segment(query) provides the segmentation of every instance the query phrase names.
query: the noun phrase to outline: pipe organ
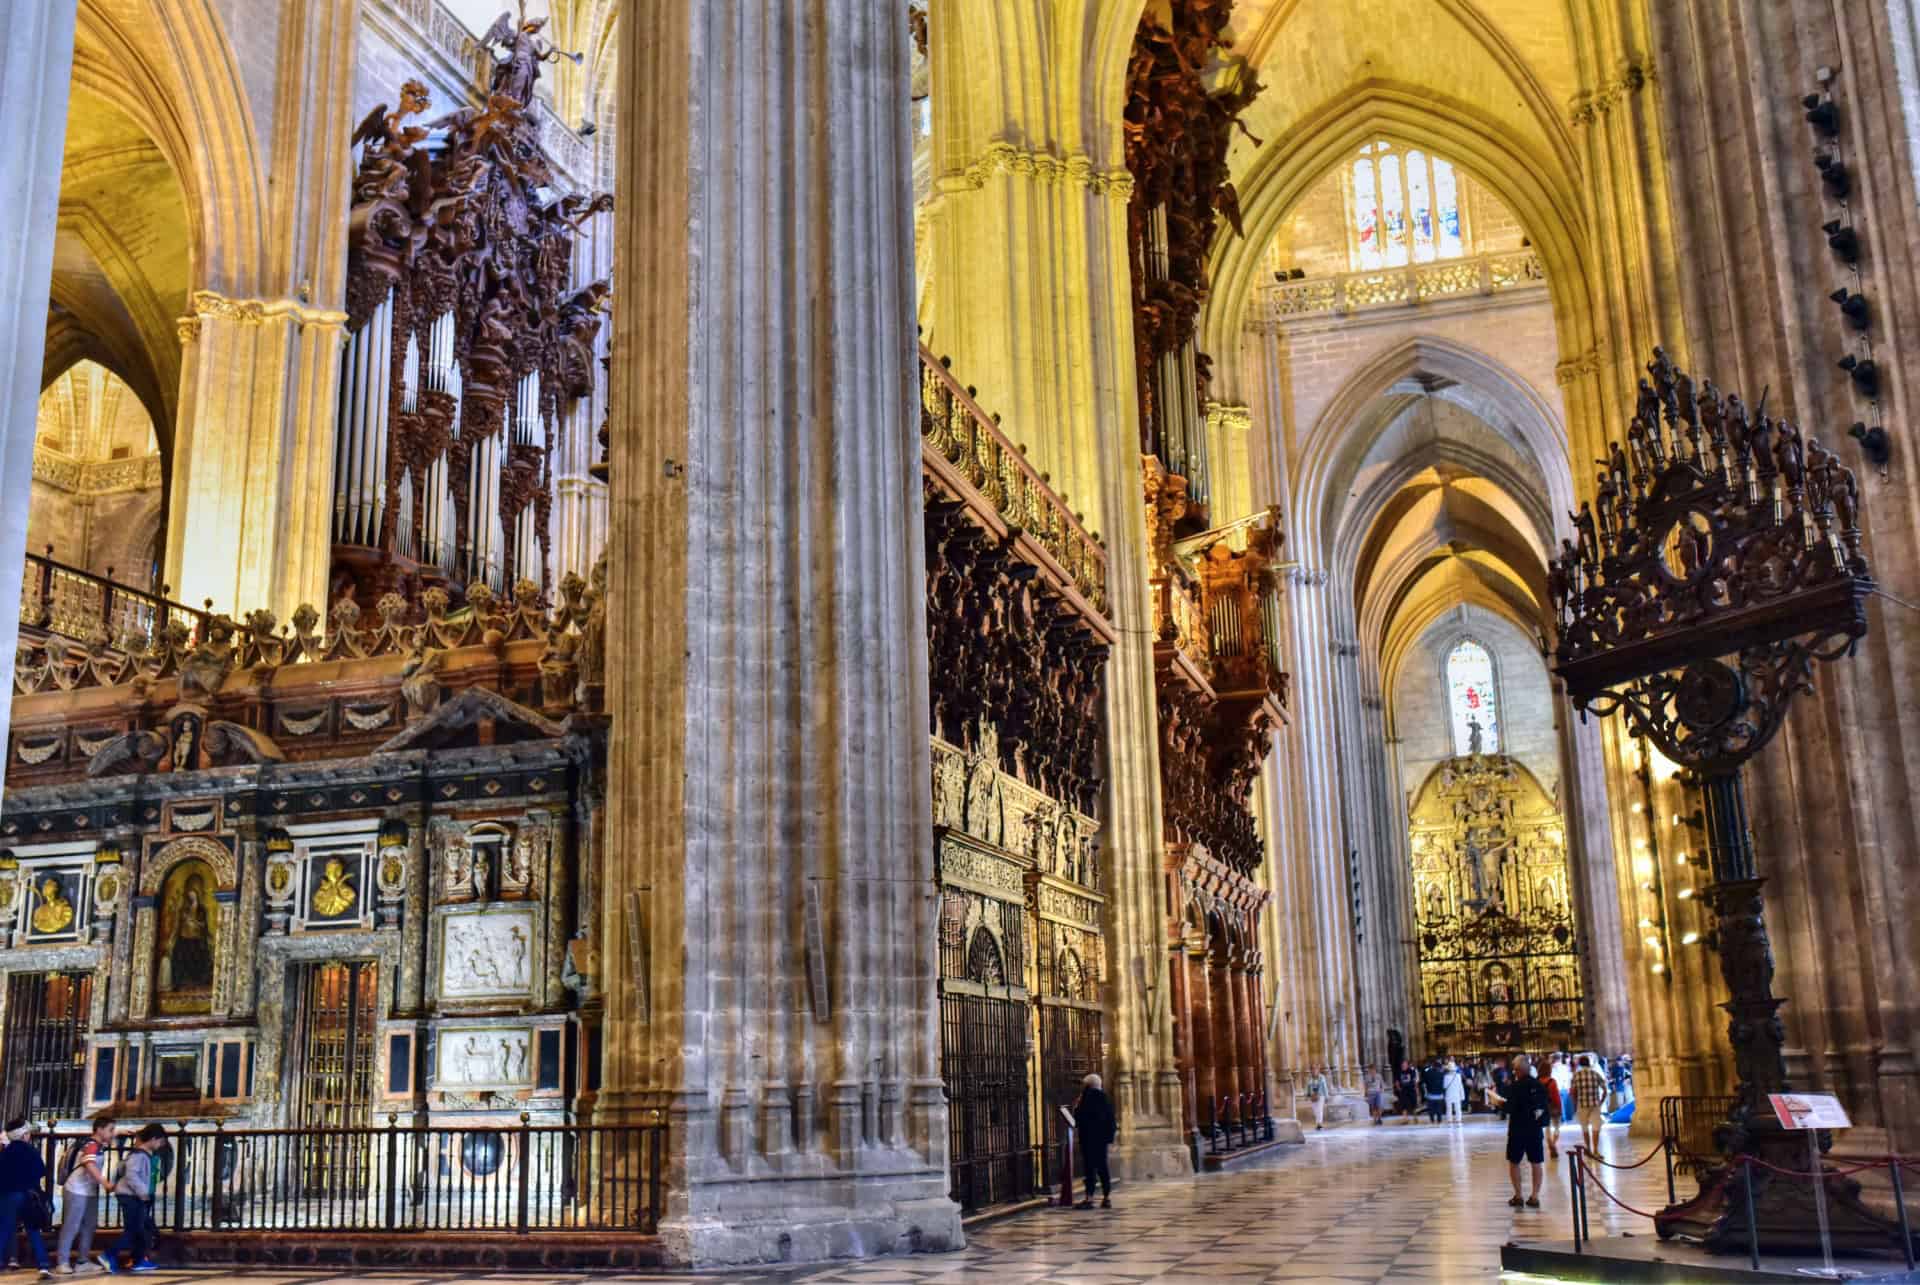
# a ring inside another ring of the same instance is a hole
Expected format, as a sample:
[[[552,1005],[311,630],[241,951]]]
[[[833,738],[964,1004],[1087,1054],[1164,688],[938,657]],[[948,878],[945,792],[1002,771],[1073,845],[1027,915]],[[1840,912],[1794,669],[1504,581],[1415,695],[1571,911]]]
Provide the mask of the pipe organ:
[[[369,601],[390,590],[479,582],[499,591],[523,580],[547,589],[555,454],[564,425],[580,422],[573,406],[593,392],[593,364],[608,293],[606,280],[575,283],[576,242],[587,219],[612,207],[606,194],[560,194],[533,125],[509,96],[421,123],[430,98],[417,82],[406,83],[395,111],[383,105],[358,126],[353,140],[360,146],[350,222],[347,345],[342,357],[335,457],[333,583]]]

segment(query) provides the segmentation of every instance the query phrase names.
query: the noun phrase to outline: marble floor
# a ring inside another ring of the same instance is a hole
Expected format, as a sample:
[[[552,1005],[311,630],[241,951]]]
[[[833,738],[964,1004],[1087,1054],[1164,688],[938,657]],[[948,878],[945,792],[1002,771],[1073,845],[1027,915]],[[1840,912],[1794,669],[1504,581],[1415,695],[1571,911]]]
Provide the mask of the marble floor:
[[[1116,1190],[1113,1211],[1038,1211],[974,1228],[964,1252],[775,1272],[599,1276],[468,1273],[165,1272],[151,1279],[209,1283],[436,1285],[498,1281],[517,1285],[719,1279],[747,1282],[894,1285],[981,1280],[1092,1285],[1219,1280],[1249,1285],[1277,1282],[1463,1282],[1499,1280],[1499,1248],[1507,1239],[1556,1239],[1570,1235],[1566,1161],[1550,1165],[1539,1210],[1509,1208],[1501,1125],[1490,1122],[1460,1126],[1346,1125],[1307,1135],[1306,1145],[1279,1149],[1235,1171]],[[1607,1173],[1608,1186],[1627,1203],[1650,1210],[1665,1202],[1665,1172],[1658,1157],[1637,1171]],[[1651,1234],[1651,1223],[1622,1211],[1593,1191],[1588,1201],[1594,1235]],[[1637,1159],[1653,1145],[1616,1126],[1607,1130],[1602,1151],[1616,1161]]]

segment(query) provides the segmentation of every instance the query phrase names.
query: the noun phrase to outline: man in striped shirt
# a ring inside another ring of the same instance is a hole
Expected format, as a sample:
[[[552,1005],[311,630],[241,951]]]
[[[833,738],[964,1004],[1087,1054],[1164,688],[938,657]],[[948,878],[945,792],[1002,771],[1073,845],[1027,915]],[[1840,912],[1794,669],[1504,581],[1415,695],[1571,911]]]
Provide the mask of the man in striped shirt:
[[[1598,1152],[1604,1105],[1607,1089],[1605,1076],[1595,1066],[1593,1056],[1588,1054],[1573,1073],[1571,1087],[1584,1143],[1588,1150]]]

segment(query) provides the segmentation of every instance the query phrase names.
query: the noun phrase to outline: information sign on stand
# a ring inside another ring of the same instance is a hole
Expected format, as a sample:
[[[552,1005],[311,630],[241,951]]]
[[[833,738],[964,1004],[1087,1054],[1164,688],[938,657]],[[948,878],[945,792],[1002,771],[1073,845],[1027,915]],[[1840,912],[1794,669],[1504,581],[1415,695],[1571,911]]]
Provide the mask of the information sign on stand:
[[[1802,1268],[1800,1273],[1837,1280],[1842,1275],[1836,1268],[1833,1259],[1825,1189],[1824,1168],[1819,1148],[1817,1131],[1851,1128],[1851,1121],[1836,1096],[1823,1094],[1785,1093],[1768,1095],[1768,1100],[1782,1129],[1807,1132],[1808,1172],[1814,1176],[1811,1182],[1819,1227],[1824,1264],[1822,1268]]]
[[[1070,1109],[1063,1105],[1057,1108],[1064,1120],[1065,1130],[1062,1136],[1062,1152],[1060,1160],[1060,1193],[1054,1206],[1055,1210],[1071,1210],[1074,1204],[1073,1197],[1074,1180],[1073,1155],[1075,1148],[1077,1121]]]
[[[1844,1108],[1835,1096],[1822,1094],[1786,1093],[1769,1095],[1770,1104],[1782,1128],[1787,1130],[1844,1129],[1851,1127],[1851,1122]]]

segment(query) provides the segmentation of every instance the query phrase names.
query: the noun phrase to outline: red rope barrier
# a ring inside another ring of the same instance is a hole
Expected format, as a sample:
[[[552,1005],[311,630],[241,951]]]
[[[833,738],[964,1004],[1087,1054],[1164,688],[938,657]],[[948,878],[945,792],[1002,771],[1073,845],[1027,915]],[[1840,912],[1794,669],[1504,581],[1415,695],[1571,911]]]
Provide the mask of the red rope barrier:
[[[1897,1161],[1891,1158],[1845,1167],[1836,1167],[1830,1170],[1824,1170],[1824,1177],[1845,1176],[1885,1166],[1890,1168]],[[1787,1169],[1775,1166],[1757,1157],[1749,1156],[1748,1159],[1752,1165],[1778,1175],[1809,1180],[1815,1176],[1799,1170]]]
[[[1583,1155],[1583,1164],[1590,1161],[1611,1169],[1630,1171],[1645,1165],[1652,1159],[1663,1152],[1665,1144],[1661,1143],[1640,1160],[1632,1164],[1615,1164],[1582,1146],[1571,1147]]]
[[[1590,1179],[1594,1186],[1598,1187],[1607,1198],[1620,1207],[1635,1215],[1653,1220],[1656,1215],[1636,1208],[1626,1203],[1608,1189],[1596,1176]],[[1582,1170],[1582,1179],[1586,1181],[1586,1176],[1583,1165]]]

